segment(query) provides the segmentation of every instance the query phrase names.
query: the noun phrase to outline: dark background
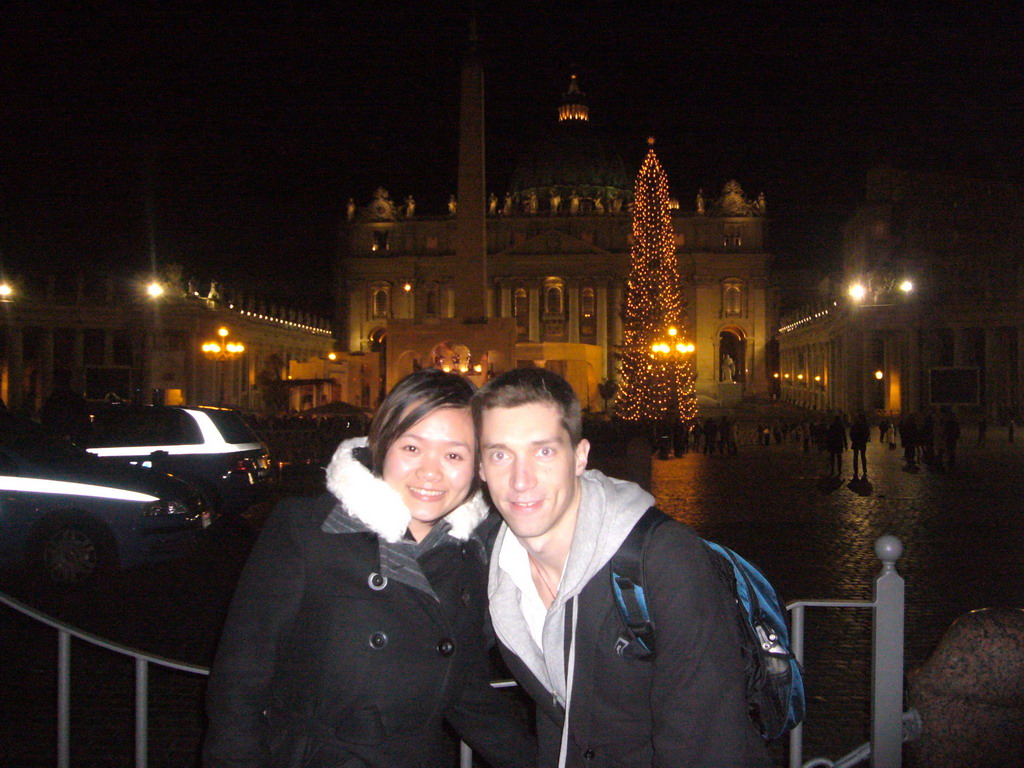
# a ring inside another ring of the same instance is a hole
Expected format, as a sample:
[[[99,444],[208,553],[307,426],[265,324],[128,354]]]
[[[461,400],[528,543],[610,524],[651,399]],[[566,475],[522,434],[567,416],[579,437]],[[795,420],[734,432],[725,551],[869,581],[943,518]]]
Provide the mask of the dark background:
[[[337,3],[325,10],[300,9],[300,5],[171,1],[82,6],[47,2],[7,4],[0,33],[3,87],[0,109],[0,268],[11,274],[38,265],[141,272],[175,262],[198,279],[217,279],[317,308],[329,309],[329,272],[348,197],[364,205],[379,184],[397,201],[413,193],[419,214],[441,213],[456,185],[458,66],[470,19],[467,3]],[[780,267],[827,267],[837,261],[840,224],[862,194],[865,170],[877,163],[1022,180],[1024,93],[1020,4],[933,4],[917,11],[870,3],[646,3],[638,10],[619,3],[535,2],[489,2],[477,12],[486,68],[489,190],[504,193],[519,153],[540,130],[551,126],[570,74],[578,74],[595,126],[603,130],[634,173],[651,136],[682,207],[691,207],[698,187],[715,196],[728,178],[737,178],[750,198],[764,191],[772,219],[770,244]]]

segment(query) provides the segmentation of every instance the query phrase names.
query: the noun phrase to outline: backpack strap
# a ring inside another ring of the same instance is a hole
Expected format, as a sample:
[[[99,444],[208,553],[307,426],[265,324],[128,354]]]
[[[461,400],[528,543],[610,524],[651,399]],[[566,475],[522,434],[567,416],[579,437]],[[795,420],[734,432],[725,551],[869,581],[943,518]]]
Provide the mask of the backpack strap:
[[[656,650],[655,637],[655,624],[650,612],[644,565],[645,554],[654,529],[668,517],[653,505],[642,515],[610,561],[610,576],[612,593],[626,629],[616,641],[616,652],[622,656],[640,659],[652,657]]]

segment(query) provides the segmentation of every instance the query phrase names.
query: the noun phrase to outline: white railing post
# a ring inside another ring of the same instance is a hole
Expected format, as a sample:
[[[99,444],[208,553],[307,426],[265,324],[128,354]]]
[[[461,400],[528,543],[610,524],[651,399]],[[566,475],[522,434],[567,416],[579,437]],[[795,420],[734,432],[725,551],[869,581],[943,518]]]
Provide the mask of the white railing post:
[[[136,656],[135,661],[135,762],[136,768],[147,768],[148,762],[148,660]]]
[[[794,605],[791,609],[791,630],[792,651],[798,663],[803,667],[804,653],[804,640],[805,606],[801,605]],[[803,753],[803,738],[802,734],[803,724],[801,723],[790,731],[789,738],[789,768],[801,768]]]
[[[895,536],[884,535],[875,542],[875,553],[882,562],[882,568],[875,581],[873,605],[872,681],[871,728],[871,768],[902,768],[903,661],[904,655],[904,580],[896,570],[896,562],[904,551],[901,542]]]
[[[58,768],[69,768],[70,762],[70,716],[69,712],[70,692],[70,645],[71,637],[69,633],[61,630],[58,634],[58,701],[57,724],[57,762]]]

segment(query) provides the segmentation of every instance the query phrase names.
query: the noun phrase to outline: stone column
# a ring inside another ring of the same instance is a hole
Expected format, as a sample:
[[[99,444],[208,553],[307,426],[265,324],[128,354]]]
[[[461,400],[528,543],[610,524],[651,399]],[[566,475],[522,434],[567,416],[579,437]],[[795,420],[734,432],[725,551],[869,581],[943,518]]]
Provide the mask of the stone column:
[[[41,335],[39,380],[40,382],[40,391],[43,398],[47,398],[53,389],[54,351],[54,345],[53,330],[49,328],[43,328]]]
[[[535,285],[528,288],[528,340],[535,343],[540,341],[540,327],[539,323],[540,313],[540,289]]]
[[[579,315],[580,311],[579,304],[579,285],[578,281],[573,281],[565,286],[568,296],[568,326],[567,341],[570,343],[579,343],[580,339],[579,328]]]
[[[623,332],[621,313],[623,298],[623,288],[622,284],[617,282],[613,285],[612,290],[610,314],[611,314],[611,333],[610,346],[622,346]]]
[[[24,393],[23,387],[24,373],[24,341],[22,328],[12,327],[9,332],[9,343],[8,347],[9,357],[9,375],[8,400],[7,404],[10,410],[14,411],[19,409],[24,405],[23,401]]]
[[[987,326],[984,330],[984,359],[982,363],[984,386],[984,392],[982,401],[983,411],[991,421],[998,420],[1001,416],[999,409],[1003,402],[1001,388],[995,363],[998,352],[998,340],[996,330]]]
[[[83,329],[77,328],[73,330],[72,343],[72,359],[70,362],[72,373],[72,387],[77,391],[84,391],[86,382],[84,358],[84,333]]]
[[[904,364],[901,369],[901,409],[903,413],[915,412],[921,409],[924,404],[923,394],[921,390],[921,363],[920,330],[916,328],[908,328],[904,334],[904,351],[903,360]]]
[[[503,281],[500,285],[500,308],[499,317],[512,317],[512,304],[511,287],[509,283]]]

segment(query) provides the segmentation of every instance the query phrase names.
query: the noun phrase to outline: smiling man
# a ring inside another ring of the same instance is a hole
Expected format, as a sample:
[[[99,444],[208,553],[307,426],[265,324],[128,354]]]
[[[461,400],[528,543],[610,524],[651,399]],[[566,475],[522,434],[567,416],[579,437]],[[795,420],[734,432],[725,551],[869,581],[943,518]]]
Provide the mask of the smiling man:
[[[661,768],[767,766],[766,750],[746,710],[745,684],[735,606],[698,537],[685,525],[669,521],[657,528],[644,558],[652,617],[656,617],[658,650],[655,656],[640,660],[621,653],[622,620],[612,597],[609,561],[654,499],[639,486],[586,469],[590,443],[583,439],[580,403],[568,382],[550,371],[524,367],[497,376],[474,396],[473,407],[481,453],[481,474],[505,523],[496,537],[489,573],[490,611],[502,653],[517,679],[536,702],[541,766]]]

